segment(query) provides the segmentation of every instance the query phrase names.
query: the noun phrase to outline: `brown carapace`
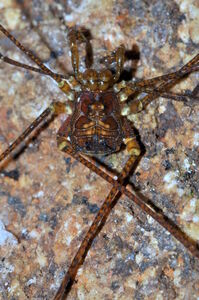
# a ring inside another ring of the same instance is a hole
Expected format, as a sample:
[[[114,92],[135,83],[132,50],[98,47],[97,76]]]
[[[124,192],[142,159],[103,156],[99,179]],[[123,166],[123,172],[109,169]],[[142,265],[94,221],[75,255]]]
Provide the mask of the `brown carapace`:
[[[58,87],[66,94],[66,102],[53,102],[0,156],[0,162],[4,160],[16,147],[30,135],[32,131],[40,125],[49,116],[58,115],[64,113],[71,114],[62,125],[57,134],[57,140],[59,149],[71,155],[85,165],[98,174],[113,186],[97,214],[63,279],[62,283],[54,299],[58,300],[65,299],[75,279],[78,270],[84,260],[93,240],[106,220],[120,192],[126,195],[157,221],[165,228],[189,250],[193,255],[199,258],[199,251],[197,243],[187,238],[185,234],[174,224],[168,222],[168,218],[159,212],[158,213],[147,203],[130,192],[123,184],[125,179],[129,173],[140,154],[140,147],[136,139],[132,125],[126,118],[131,112],[136,113],[144,109],[155,97],[160,96],[173,99],[177,101],[181,101],[186,105],[191,105],[198,100],[194,92],[180,95],[169,92],[168,89],[178,80],[190,73],[199,70],[199,55],[197,55],[183,67],[177,71],[169,74],[146,80],[135,82],[118,81],[122,71],[125,58],[125,49],[123,45],[119,46],[109,57],[109,61],[115,61],[116,65],[116,69],[114,74],[109,70],[98,71],[88,68],[85,72],[80,72],[79,67],[79,62],[78,43],[85,43],[87,47],[88,41],[81,30],[69,29],[68,36],[70,45],[72,65],[74,72],[74,76],[65,75],[54,73],[43,64],[40,59],[27,49],[17,40],[0,24],[0,31],[4,34],[35,63],[40,67],[37,68],[20,63],[0,54],[0,59],[7,63],[52,77],[58,83]],[[121,147],[123,142],[126,146],[129,157],[120,175],[116,178],[112,177],[86,158],[82,153],[91,156],[109,154],[118,151]],[[125,103],[129,96],[135,94],[134,100],[128,105]],[[144,96],[138,97],[141,92],[144,92]]]
[[[71,118],[65,122],[58,132],[58,138],[59,144],[62,148],[62,142],[68,139],[75,152],[81,152],[92,155],[101,155],[113,153],[119,150],[124,139],[128,136],[129,132],[125,128],[123,120],[121,116],[120,108],[117,96],[114,92],[92,92],[91,91],[78,93],[74,105],[74,110]]]
[[[112,95],[108,94],[103,94],[88,92],[83,92],[78,95],[75,104],[75,109],[71,119],[70,126],[70,131],[68,135],[70,141],[74,149],[77,151],[83,152],[87,154],[97,154],[110,153],[115,151],[116,147],[114,144],[114,138],[116,138],[116,145],[117,143],[118,138],[121,145],[120,131],[121,133],[121,124],[116,121],[114,114],[112,117],[110,114],[110,109],[112,105],[109,105],[110,101],[106,101],[108,95],[110,99]],[[59,136],[65,137],[65,123],[63,129],[59,130]],[[104,101],[104,97],[106,102],[106,112],[105,110]]]

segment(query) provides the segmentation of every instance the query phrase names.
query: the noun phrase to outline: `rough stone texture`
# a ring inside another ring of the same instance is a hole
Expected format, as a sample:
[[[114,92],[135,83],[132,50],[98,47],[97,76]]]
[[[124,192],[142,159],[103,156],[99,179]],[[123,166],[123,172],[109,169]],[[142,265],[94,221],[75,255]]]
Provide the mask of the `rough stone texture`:
[[[40,133],[15,160],[10,161],[0,174],[0,299],[53,299],[63,277],[97,210],[110,190],[111,186],[70,157],[59,152],[56,146],[56,132],[60,124],[60,120],[55,120]],[[144,214],[125,197],[121,197],[100,234],[95,240],[83,266],[78,273],[77,280],[67,299],[199,299],[199,263],[185,248],[152,219]],[[197,0],[159,1],[155,0],[147,1],[78,1],[57,1],[59,10],[64,11],[66,23],[71,26],[77,24],[91,30],[93,41],[94,57],[99,58],[105,51],[109,52],[122,43],[130,50],[135,43],[141,53],[135,76],[139,78],[149,78],[175,70],[193,57],[198,52],[198,24],[199,8]],[[130,116],[139,132],[146,151],[131,180],[138,189],[158,206],[191,237],[197,240],[199,235],[199,176],[197,168],[199,161],[199,106],[192,109],[174,101],[158,98],[151,103],[145,111],[136,116]],[[22,43],[39,55],[44,62],[53,69],[62,72],[72,72],[69,51],[65,33],[60,26],[59,21],[48,8],[54,1],[22,1],[0,0],[0,20]],[[4,150],[53,99],[60,99],[64,102],[64,96],[51,79],[13,67],[1,62],[0,69],[0,151]],[[2,34],[0,38],[1,52],[21,62],[31,63]],[[192,90],[198,81],[198,74],[194,73],[175,87],[174,91]],[[105,163],[120,171],[125,159],[122,152],[105,159]],[[126,69],[132,66],[127,62]],[[22,6],[24,2],[27,12]]]

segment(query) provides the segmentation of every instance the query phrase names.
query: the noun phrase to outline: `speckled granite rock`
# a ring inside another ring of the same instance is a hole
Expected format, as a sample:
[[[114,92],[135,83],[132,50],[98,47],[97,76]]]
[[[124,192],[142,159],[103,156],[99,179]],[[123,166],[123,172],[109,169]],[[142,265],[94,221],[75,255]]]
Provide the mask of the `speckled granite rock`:
[[[109,191],[111,186],[70,157],[59,152],[56,146],[56,132],[62,120],[57,119],[44,129],[15,160],[11,161],[0,173],[0,298],[4,300],[9,299],[53,299],[62,278],[98,209]],[[83,266],[78,273],[77,279],[67,299],[193,299],[199,299],[199,262],[178,242],[151,218],[147,216],[131,203],[126,197],[122,196],[101,232],[95,240]],[[124,43],[129,50],[136,44],[140,52],[140,58],[135,74],[136,78],[148,78],[163,74],[182,66],[198,52],[198,36],[199,10],[198,1],[183,0],[169,1],[97,1],[56,1],[59,9],[63,12],[68,25],[84,26],[91,31],[93,38],[94,59]],[[199,105],[192,109],[174,101],[159,98],[151,103],[145,111],[136,116],[129,116],[139,131],[146,152],[130,181],[144,194],[157,205],[193,239],[199,240],[199,174],[197,169],[199,161]],[[66,35],[60,26],[59,21],[50,10],[50,6],[54,1],[0,1],[0,20],[19,40],[40,56],[43,61],[53,69],[62,72],[72,72]],[[51,79],[0,63],[0,152],[6,148],[9,142],[14,140],[30,122],[44,110],[54,98],[64,100],[63,95]],[[2,34],[0,40],[1,52],[19,61],[30,63]],[[192,90],[198,81],[198,74],[194,73],[175,87],[174,91]],[[105,163],[119,171],[124,162],[124,156],[122,152],[106,159]],[[128,61],[126,65],[127,70],[131,66]]]

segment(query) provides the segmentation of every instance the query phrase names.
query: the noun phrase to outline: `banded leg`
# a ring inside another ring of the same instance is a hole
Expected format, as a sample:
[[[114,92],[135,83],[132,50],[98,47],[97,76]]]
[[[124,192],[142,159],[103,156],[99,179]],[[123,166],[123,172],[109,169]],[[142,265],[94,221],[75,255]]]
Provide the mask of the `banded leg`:
[[[49,76],[49,74],[47,74],[44,70],[27,65],[23,63],[21,63],[15,60],[8,58],[10,57],[4,56],[4,55],[0,53],[0,60],[1,60],[11,65],[15,66],[28,70],[39,73],[43,75],[47,75]],[[57,76],[61,78],[59,79],[68,79],[68,76],[67,75],[63,75],[58,73],[53,73]]]
[[[187,105],[191,106],[194,102],[199,101],[199,98],[191,94],[189,95],[178,94],[166,92],[167,88],[169,88],[173,82],[169,81],[170,82],[163,83],[156,89],[152,92],[148,91],[146,91],[147,95],[142,98],[143,99],[137,100],[131,104],[130,103],[130,107],[127,106],[123,108],[123,115],[127,115],[131,113],[136,113],[146,108],[146,107],[151,101],[160,96],[164,98],[172,99],[176,101],[180,101],[185,103]]]
[[[67,76],[53,72],[44,65],[40,59],[29,50],[28,50],[12,35],[0,24],[0,31],[5,35],[24,53],[35,63],[39,66],[42,71],[39,71],[39,69],[14,61],[7,57],[0,54],[0,59],[1,59],[10,64],[37,72],[47,75],[54,79],[58,84],[64,92],[69,89],[70,91],[71,85],[71,84],[63,81],[62,79],[71,79]],[[81,43],[85,43],[86,45],[86,50],[87,54],[86,59],[86,63],[89,67],[88,56],[90,52],[91,54],[92,50],[91,45],[89,39],[84,34],[83,30],[76,31],[75,29],[70,29],[68,35],[70,43],[71,53],[72,65],[74,70],[75,76],[75,77],[81,81],[81,75],[79,72],[79,55],[78,51],[77,42],[78,41]],[[73,81],[76,87],[77,83],[75,81],[73,76],[71,76]],[[64,89],[62,89],[63,85],[65,85]]]
[[[175,93],[161,91],[157,89],[143,88],[143,92],[147,95],[142,98],[134,100],[130,105],[124,105],[122,109],[122,115],[125,116],[131,113],[135,113],[139,112],[143,109],[145,108],[148,103],[155,98],[160,97],[166,98],[167,99],[171,99],[175,101],[179,101],[184,103],[184,104],[188,106],[192,106],[195,103],[199,103],[199,97],[195,95],[195,89],[190,93],[179,94]],[[143,102],[147,103],[145,102],[147,101],[148,102],[143,108]],[[140,93],[140,88],[136,88],[133,90],[138,90]],[[152,97],[151,99],[149,96],[150,94]]]
[[[183,102],[186,105],[191,106],[195,103],[199,103],[199,97],[195,95],[195,89],[191,92],[190,93],[186,93],[186,92],[182,94],[173,93],[169,92],[159,92],[155,89],[153,94],[157,97],[159,96],[164,98],[171,99],[177,101]],[[146,93],[148,94],[152,94],[152,91],[146,89]]]
[[[127,100],[130,95],[134,93],[139,91],[149,93],[149,94],[139,100],[135,100],[129,107],[124,105],[123,115],[127,115],[132,112],[132,113],[136,113],[140,111],[146,107],[151,101],[155,97],[162,95],[162,94],[167,98],[171,96],[172,98],[172,93],[170,94],[167,93],[168,88],[178,80],[188,73],[199,70],[199,54],[198,54],[178,71],[174,73],[163,75],[164,80],[160,83],[158,87],[151,90],[145,87],[144,84],[150,85],[151,83],[155,84],[156,80],[158,84],[160,77],[143,81],[143,87],[142,82],[138,83],[127,83],[123,82],[114,85],[115,92],[119,93],[119,97],[122,102]],[[177,99],[184,102],[187,96],[184,94],[180,100],[179,95],[178,95],[173,94],[173,99]]]
[[[12,35],[0,24],[0,31],[9,39],[25,54],[35,63],[36,63],[45,74],[50,76],[56,81],[59,83],[61,80],[60,76],[57,74],[53,72],[44,65],[40,59],[29,50],[28,50]]]
[[[151,85],[153,86],[157,84],[158,83],[162,83],[169,80],[177,80],[188,74],[199,70],[199,54],[197,54],[194,58],[181,68],[178,71],[167,74],[153,78],[149,79],[143,80],[134,84],[137,87],[143,87]]]
[[[7,57],[3,57],[1,54],[0,59],[1,59],[8,63],[28,69],[37,72],[42,73],[49,76],[55,80],[58,84],[58,87],[67,95],[68,99],[69,100],[73,101],[74,99],[74,90],[80,90],[80,87],[78,83],[73,76],[70,77],[61,75],[53,72],[44,65],[40,59],[36,56],[29,50],[28,50],[13,36],[0,24],[0,31],[6,35],[19,49],[23,52],[34,62],[40,67],[41,71],[39,71],[39,69],[25,65],[10,59]]]
[[[191,240],[170,220],[166,217],[160,209],[156,210],[151,206],[150,202],[146,202],[131,193],[123,184],[123,180],[129,171],[135,161],[135,158],[139,156],[140,150],[135,140],[128,136],[132,134],[131,128],[128,122],[124,124],[126,136],[125,142],[127,147],[128,152],[132,154],[132,156],[129,160],[129,165],[126,163],[126,171],[123,169],[123,176],[121,175],[117,181],[97,167],[94,163],[90,162],[87,158],[80,154],[74,152],[66,138],[68,125],[70,121],[68,118],[68,122],[59,130],[58,137],[58,145],[60,150],[66,152],[106,180],[114,186],[102,206],[91,227],[87,233],[70,267],[63,280],[61,287],[56,295],[55,300],[64,299],[63,293],[67,294],[75,278],[77,272],[79,268],[83,263],[92,242],[104,223],[109,214],[113,204],[118,195],[119,191],[123,193],[132,200],[144,211],[152,217],[167,230],[191,252],[195,256],[199,258],[199,249],[197,243]]]
[[[37,128],[46,118],[52,114],[53,115],[57,115],[63,112],[65,112],[65,106],[63,103],[59,102],[53,102],[50,106],[41,113],[38,118],[36,118],[22,134],[0,155],[0,162],[4,160],[14,150],[20,144]]]
[[[116,176],[107,172],[107,169],[105,172],[103,167],[96,165],[95,160],[90,157],[85,156],[79,153],[74,153],[71,147],[65,147],[63,152],[65,152],[84,165],[94,172],[102,178],[113,185],[113,186],[117,187],[118,191],[124,194],[137,205],[141,209],[155,220],[164,228],[169,232],[195,257],[199,258],[199,248],[198,243],[191,239],[173,222],[168,217],[164,215],[163,211],[159,208],[155,207],[150,200],[141,198],[137,194],[136,196],[128,189],[129,188],[119,184],[114,178]]]
[[[71,264],[66,274],[65,275],[60,287],[54,299],[55,300],[59,300],[64,299],[68,292],[75,279],[78,269],[82,265],[87,254],[94,239],[108,217],[112,208],[116,203],[119,198],[120,194],[117,187],[113,186],[111,190],[105,200],[96,216],[86,235],[75,256],[73,259]],[[118,184],[122,185],[124,180],[129,174],[135,162],[140,154],[139,146],[134,138],[131,138],[131,151],[131,155],[127,161],[122,171],[117,180]],[[62,149],[64,152],[64,145],[62,142]],[[67,149],[69,144],[66,144]]]

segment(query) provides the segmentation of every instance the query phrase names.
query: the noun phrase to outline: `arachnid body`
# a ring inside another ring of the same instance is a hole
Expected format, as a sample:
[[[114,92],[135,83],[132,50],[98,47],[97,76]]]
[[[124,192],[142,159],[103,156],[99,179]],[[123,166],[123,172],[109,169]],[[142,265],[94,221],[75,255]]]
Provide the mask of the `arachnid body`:
[[[120,150],[122,144],[126,145],[129,154],[129,158],[121,174],[116,179],[110,178],[101,171],[94,170],[112,184],[112,188],[96,218],[81,246],[82,247],[75,257],[67,272],[61,288],[57,294],[55,299],[61,299],[63,291],[68,289],[75,278],[77,270],[82,263],[90,245],[114,202],[114,199],[118,197],[118,191],[123,193],[128,192],[123,185],[123,181],[130,171],[133,165],[140,153],[140,148],[130,122],[125,117],[130,111],[137,112],[141,111],[152,99],[160,95],[189,104],[193,101],[193,94],[186,95],[182,95],[171,93],[167,90],[175,81],[190,73],[198,70],[198,56],[195,57],[177,72],[155,79],[142,81],[135,83],[118,82],[123,67],[125,50],[122,44],[111,56],[116,62],[116,71],[113,75],[109,70],[99,71],[91,69],[81,72],[79,71],[78,44],[84,37],[81,32],[72,29],[69,32],[69,38],[72,55],[72,61],[74,72],[74,76],[65,78],[47,69],[43,63],[14,39],[5,28],[1,27],[1,31],[26,53],[32,60],[38,64],[40,72],[53,78],[69,100],[67,103],[55,102],[41,114],[23,134],[0,157],[1,162],[9,154],[44,120],[51,115],[55,116],[64,113],[66,108],[71,111],[72,117],[66,120],[59,129],[57,136],[58,145],[59,149],[72,155],[78,159],[78,151],[90,155],[109,154]],[[196,245],[190,241],[183,240],[183,233],[174,234],[194,255],[198,256],[198,250]],[[130,108],[124,104],[130,95],[136,94],[139,92],[144,92],[147,94],[140,99],[136,97]],[[16,64],[3,55],[2,58],[5,62]],[[164,218],[159,218],[159,222],[165,224]],[[84,157],[79,158],[83,163]],[[90,166],[93,171],[95,166]],[[135,197],[130,193],[130,198]],[[106,204],[111,202],[110,206]],[[85,164],[90,165],[86,161]]]

